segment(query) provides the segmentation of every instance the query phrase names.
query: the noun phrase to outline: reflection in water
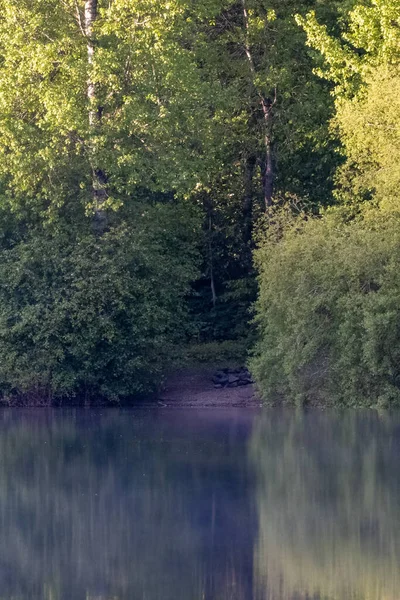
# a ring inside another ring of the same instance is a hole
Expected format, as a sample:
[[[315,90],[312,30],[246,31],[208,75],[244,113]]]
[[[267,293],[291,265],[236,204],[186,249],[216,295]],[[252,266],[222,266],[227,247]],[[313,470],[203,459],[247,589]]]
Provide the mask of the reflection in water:
[[[335,600],[397,600],[400,596],[400,421],[397,415],[380,417],[375,413],[293,413],[267,412],[258,423],[253,433],[251,453],[257,467],[258,483],[257,499],[259,516],[259,532],[255,552],[255,569],[258,586],[258,597],[270,600],[292,600],[301,598]]]
[[[400,417],[363,413],[298,412],[274,410],[258,413],[230,410],[144,412],[126,411],[4,411],[0,413],[0,600],[394,600],[400,598]]]
[[[0,600],[158,600],[243,599],[252,597],[253,528],[247,495],[250,491],[246,461],[246,445],[251,419],[246,412],[177,412],[145,415],[134,412],[32,412],[4,411],[0,415]]]

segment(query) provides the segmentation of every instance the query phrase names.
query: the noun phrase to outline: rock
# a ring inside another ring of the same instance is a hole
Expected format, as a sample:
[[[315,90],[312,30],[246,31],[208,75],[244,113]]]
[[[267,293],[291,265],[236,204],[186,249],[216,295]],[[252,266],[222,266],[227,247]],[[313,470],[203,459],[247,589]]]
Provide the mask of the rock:
[[[213,383],[215,384],[219,384],[223,385],[227,384],[229,379],[227,375],[223,372],[221,371],[217,371],[212,378]]]
[[[239,380],[245,383],[245,384],[249,384],[252,383],[251,377],[248,375],[243,375],[239,377]]]
[[[252,377],[250,373],[246,367],[242,367],[238,368],[224,368],[216,371],[212,377],[215,389],[220,389],[224,387],[234,387],[241,386],[250,385],[254,383]]]

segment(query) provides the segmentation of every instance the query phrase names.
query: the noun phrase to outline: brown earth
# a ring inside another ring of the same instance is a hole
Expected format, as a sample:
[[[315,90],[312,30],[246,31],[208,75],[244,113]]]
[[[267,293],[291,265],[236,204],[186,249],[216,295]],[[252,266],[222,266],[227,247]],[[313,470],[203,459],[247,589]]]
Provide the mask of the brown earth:
[[[241,407],[256,408],[260,407],[261,402],[256,393],[254,385],[250,385],[231,388],[226,388],[216,389],[212,381],[212,377],[216,370],[215,367],[200,367],[196,368],[187,368],[178,370],[172,373],[167,377],[163,388],[158,398],[158,406],[169,408],[206,408]]]

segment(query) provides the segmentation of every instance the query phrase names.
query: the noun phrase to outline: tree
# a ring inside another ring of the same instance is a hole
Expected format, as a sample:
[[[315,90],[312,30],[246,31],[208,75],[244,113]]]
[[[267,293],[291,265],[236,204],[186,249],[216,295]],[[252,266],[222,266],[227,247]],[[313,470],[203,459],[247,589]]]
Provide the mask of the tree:
[[[195,286],[204,308],[201,316],[206,331],[218,332],[219,337],[237,335],[236,331],[249,331],[247,308],[255,297],[256,288],[252,258],[254,226],[266,210],[271,211],[281,202],[287,201],[294,205],[304,203],[313,211],[318,205],[332,202],[333,177],[339,157],[336,151],[337,144],[330,133],[328,123],[333,113],[333,101],[330,94],[330,85],[313,74],[313,58],[305,46],[306,36],[296,23],[294,15],[300,8],[296,0],[247,0],[231,1],[223,3],[216,15],[199,23],[195,50],[213,80],[217,80],[229,99],[224,109],[213,116],[216,124],[224,123],[215,151],[221,166],[217,173],[211,173],[211,182],[194,198],[203,204],[207,215],[204,230],[212,245],[204,244],[204,278]],[[332,23],[336,17],[336,10],[331,3],[310,2],[300,4],[304,13],[314,6]],[[212,271],[216,294],[212,294],[210,276]],[[213,256],[213,269],[210,268],[209,256]],[[246,324],[238,329],[237,322]]]
[[[397,201],[400,176],[398,167],[400,155],[398,124],[400,117],[399,93],[400,77],[399,73],[400,13],[398,2],[391,0],[374,0],[370,3],[362,2],[354,3],[342,28],[340,37],[331,34],[325,25],[319,23],[314,13],[308,14],[307,18],[297,18],[308,34],[308,44],[317,49],[324,60],[317,73],[333,82],[336,102],[336,114],[333,124],[341,140],[346,161],[337,178],[338,196],[347,199],[375,198],[391,207]]]
[[[400,284],[398,265],[400,258],[399,231],[399,210],[389,213],[367,206],[356,219],[351,211],[335,209],[329,211],[320,218],[293,219],[284,231],[277,218],[275,225],[277,236],[263,236],[256,254],[257,265],[259,269],[259,295],[256,306],[259,338],[251,364],[252,369],[264,398],[269,401],[282,397],[293,401],[327,405],[385,406],[400,403],[400,390],[399,363],[400,357],[400,319],[398,303]]]
[[[240,160],[244,179],[248,180],[250,174],[258,172],[262,183],[262,194],[264,205],[270,206],[274,194],[278,198],[286,193],[311,198],[315,201],[320,201],[322,195],[329,196],[329,188],[326,184],[328,169],[323,175],[318,173],[317,159],[323,146],[325,154],[330,151],[326,126],[333,108],[329,98],[329,87],[312,75],[313,62],[304,46],[305,38],[295,21],[294,15],[298,10],[298,3],[292,0],[281,2],[270,0],[266,3],[258,0],[246,0],[239,3],[232,2],[215,20],[208,34],[218,49],[220,79],[231,84],[232,92],[235,96],[234,117],[228,130],[230,138],[228,148],[235,158]],[[304,172],[313,171],[313,184],[305,178],[302,184],[295,183],[299,166]],[[311,154],[310,164],[305,164],[305,153]],[[314,6],[314,1],[310,0],[303,10]],[[325,187],[325,194],[315,187],[317,180],[319,188]]]
[[[93,75],[92,71],[95,63],[95,49],[96,39],[94,35],[94,30],[98,16],[98,0],[86,0],[85,5],[85,25],[83,31],[87,39],[88,78],[87,83],[87,96],[89,108],[89,138],[88,142],[89,160],[92,169],[93,207],[95,215],[96,229],[101,232],[105,226],[106,216],[103,208],[107,195],[106,189],[107,179],[106,175],[103,169],[98,167],[95,142],[91,144],[91,138],[95,136],[96,132],[96,128],[101,127],[102,109],[97,100],[96,85],[93,79]],[[78,19],[80,23],[82,22],[78,6]]]
[[[0,212],[3,223],[0,253],[2,257],[0,335],[7,360],[1,364],[0,385],[3,397],[37,401],[42,395],[47,402],[67,396],[116,399],[138,395],[156,387],[173,345],[181,341],[187,325],[185,296],[196,273],[199,213],[188,203],[184,205],[177,199],[188,195],[218,169],[217,140],[220,129],[211,119],[225,100],[220,86],[200,64],[194,48],[194,21],[216,11],[213,1],[202,5],[196,13],[189,3],[116,0],[111,4],[101,1],[0,0],[1,19],[0,28]],[[96,234],[90,230],[94,218]]]
[[[0,243],[0,402],[12,403],[19,402],[48,405],[64,400],[79,402],[107,401],[114,402],[131,400],[154,391],[160,383],[163,371],[170,362],[173,348],[184,340],[188,326],[187,309],[185,299],[191,282],[197,275],[198,214],[186,204],[178,203],[151,206],[137,202],[129,213],[121,207],[118,221],[99,237],[93,232],[90,220],[75,211],[75,219],[58,219],[44,226],[40,223],[7,224],[8,213],[1,218],[3,236]]]
[[[210,118],[220,98],[218,82],[209,81],[197,64],[191,44],[190,6],[185,3],[117,0],[111,4],[89,0],[85,3],[68,0],[61,4],[52,0],[22,1],[2,0],[0,8],[3,16],[0,26],[0,84],[3,91],[0,100],[1,179],[6,183],[7,197],[13,204],[34,202],[47,211],[78,199],[94,212],[117,207],[141,188],[163,192],[172,190],[185,195],[219,166],[215,154],[217,130]]]

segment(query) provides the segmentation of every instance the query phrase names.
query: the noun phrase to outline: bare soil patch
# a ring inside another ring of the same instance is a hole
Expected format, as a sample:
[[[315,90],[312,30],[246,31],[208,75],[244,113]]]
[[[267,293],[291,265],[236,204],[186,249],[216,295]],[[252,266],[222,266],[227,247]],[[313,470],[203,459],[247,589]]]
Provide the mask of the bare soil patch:
[[[257,396],[254,384],[232,388],[215,388],[212,378],[217,369],[215,366],[211,367],[185,368],[173,372],[167,377],[163,388],[158,399],[158,406],[169,408],[183,408],[183,407],[203,408],[218,407],[216,408],[231,407],[243,407],[256,408],[260,407],[261,399]]]

